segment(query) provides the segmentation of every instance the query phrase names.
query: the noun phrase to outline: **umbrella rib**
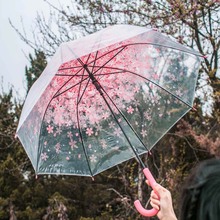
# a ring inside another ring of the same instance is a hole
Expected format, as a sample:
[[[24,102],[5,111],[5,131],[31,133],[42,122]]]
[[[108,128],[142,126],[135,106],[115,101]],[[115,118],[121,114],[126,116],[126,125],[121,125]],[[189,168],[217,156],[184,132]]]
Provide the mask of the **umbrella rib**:
[[[81,86],[82,84],[80,83],[78,91],[77,102],[76,108],[77,116],[77,123],[80,137],[83,149],[87,163],[91,176],[93,176],[89,161],[89,159],[84,143],[82,135],[82,133],[79,121],[79,109],[78,111],[79,104],[85,91],[85,88],[82,95],[81,96],[80,98],[80,94]],[[85,70],[84,68],[83,75],[84,75]],[[90,79],[89,79],[87,83],[88,86],[88,83]]]
[[[84,141],[83,140],[81,128],[79,122],[79,117],[78,104],[77,106],[77,110],[76,108],[77,112],[77,124],[78,126],[79,134],[81,141],[83,149],[87,163],[89,170],[89,171],[91,175],[92,177],[93,175],[90,165],[89,160],[89,158],[87,152],[85,148]]]
[[[77,104],[79,104],[81,100],[82,99],[87,87],[89,83],[91,78],[89,76],[89,79],[86,84],[82,93],[81,97],[78,99]],[[80,58],[76,59],[79,61],[81,65],[85,65],[81,59]],[[91,54],[90,53],[87,59],[86,63],[86,65],[88,61]],[[84,76],[85,68],[84,69],[82,77]],[[98,51],[96,52],[96,56],[97,58]],[[92,70],[93,72],[94,67],[93,65]],[[96,62],[96,59],[95,60]],[[95,62],[94,63],[95,65]]]
[[[168,90],[161,86],[157,83],[143,76],[131,71],[124,69],[117,68],[113,67],[102,67],[104,68],[116,70],[121,70],[122,72],[120,73],[124,72],[127,72],[135,75],[144,79],[157,86],[161,89],[165,91],[174,97],[188,106],[188,107],[193,108],[191,105],[180,98]],[[100,74],[101,75],[107,75],[112,73],[107,73],[105,74]],[[96,74],[96,75],[100,75],[98,74]],[[121,72],[117,72],[119,73]],[[115,74],[114,72],[113,74]]]
[[[161,44],[153,43],[130,43],[132,44],[127,44],[123,46],[119,47],[107,52],[107,53],[104,54],[97,58],[95,59],[98,60],[112,52],[121,48],[123,48],[115,55],[119,55],[117,54],[119,53],[125,48],[129,46],[138,45],[149,45],[158,46],[170,49],[172,49],[186,53],[193,54],[193,55],[203,57],[203,55],[199,55],[198,53],[194,53],[189,51],[186,51],[182,49],[178,49],[174,47],[170,46],[166,46]],[[77,67],[67,67],[69,68],[64,68],[58,70],[66,70],[75,68],[79,68]],[[95,61],[89,61],[91,62],[87,63],[88,66],[93,62]],[[105,65],[107,64],[102,64],[104,65],[100,67],[100,68],[104,66]],[[109,59],[108,63],[110,61]]]
[[[81,82],[83,81],[83,77],[85,72],[85,67],[83,71],[82,80],[80,81],[79,90],[78,88],[77,103],[76,107],[77,117],[77,123],[80,137],[83,149],[87,163],[91,176],[93,176],[93,174],[90,166],[89,159],[84,143],[81,129],[79,121],[79,109],[78,111],[79,103],[80,103],[82,99],[84,94],[85,94],[86,88],[88,86],[90,79],[89,77],[89,80],[87,82],[86,86],[85,86],[81,95],[80,94],[82,86]],[[78,61],[82,66],[85,65],[81,59],[80,58],[76,60],[78,60]],[[87,63],[91,54],[90,54],[87,59],[86,63]]]
[[[65,85],[71,81],[73,77],[77,76],[81,76],[81,82],[80,80],[80,82],[75,84],[67,89],[58,94],[58,91],[54,97],[59,97],[57,96],[61,95],[66,92],[78,85],[80,84],[81,86],[81,83],[89,78],[90,77],[88,77],[84,79],[82,79],[83,78],[85,69],[84,70],[83,67],[80,66],[81,68],[75,75],[72,75],[72,77],[58,90],[60,91]],[[83,75],[82,73],[82,75],[78,75],[78,73],[83,69]],[[81,60],[82,59],[77,59],[80,64],[83,63]],[[55,74],[58,76],[63,76],[63,74]],[[87,57],[87,62],[89,59],[91,54]],[[68,69],[72,69],[75,67],[70,67],[72,68],[67,68],[64,70]],[[82,95],[83,97],[83,95],[85,91],[85,89]],[[89,81],[88,79],[87,86],[89,82]],[[59,69],[61,70],[65,69],[63,68],[64,69]]]
[[[101,85],[102,91],[104,91],[104,92],[110,100],[114,106],[118,111],[123,118],[127,123],[132,130],[139,140],[143,145],[146,149],[148,152],[149,150],[145,145],[137,133],[133,127],[127,119],[125,115],[123,113],[117,106],[105,90]]]
[[[83,68],[81,68],[81,69],[77,71],[75,75],[71,75],[70,79],[67,80],[57,91],[54,95],[52,99],[60,95],[61,94],[65,93],[63,92],[59,93],[59,91],[73,79]],[[58,76],[60,75],[55,75]],[[69,90],[68,88],[67,90]]]
[[[140,45],[150,45],[162,47],[175,50],[178,51],[184,52],[185,53],[192,54],[196,56],[203,57],[203,55],[199,54],[197,53],[199,52],[188,51],[174,47],[170,46],[168,46],[156,43],[131,43],[133,44],[128,44],[124,46]],[[189,48],[188,50],[190,50]]]
[[[54,97],[56,97],[64,93],[69,90],[83,81],[83,79],[78,83],[74,85],[69,88],[58,94],[59,91],[67,84],[74,78],[72,77],[79,76],[78,73],[83,69],[81,66],[80,71],[79,69],[76,73],[76,74],[70,76],[72,76],[67,82],[63,84],[61,88],[57,91]],[[69,68],[63,68],[58,70],[58,71],[62,70],[66,70],[75,68],[76,67],[73,67]],[[62,74],[56,74],[56,76],[62,76],[64,75]],[[81,77],[81,79],[84,75],[84,71],[86,70],[84,70],[82,75],[80,75]],[[87,57],[87,62],[89,59],[91,54]],[[88,79],[87,77],[85,80]],[[79,68],[78,65],[77,68]],[[68,76],[66,75],[65,75],[64,76]]]
[[[146,169],[146,165],[143,162],[138,154],[137,149],[133,146],[126,133],[122,127],[116,116],[107,100],[106,99],[103,93],[101,91],[100,94],[103,98],[110,111],[114,118],[116,122],[120,128],[125,137],[133,151],[138,161],[144,170],[145,167]],[[132,130],[137,136],[137,137],[141,142],[147,150],[148,152],[148,150],[144,144],[140,139],[138,135],[130,124],[125,117],[121,111],[116,107],[119,111],[119,112],[126,121],[127,122],[129,126]],[[112,100],[111,99],[107,94],[104,89],[103,89],[100,84],[100,86],[104,92],[108,97],[109,98],[110,98],[111,102],[113,102],[114,106],[116,106]]]
[[[58,69],[58,71],[67,70],[72,69],[81,68],[81,66],[75,66],[71,67],[67,67]]]
[[[82,66],[80,70],[74,75],[60,74],[56,74],[56,76],[72,76],[57,92],[54,96],[54,98],[59,97],[57,96],[61,95],[66,92],[78,85],[84,81],[88,79],[89,79],[86,86],[88,85],[90,79],[89,76],[84,79],[80,79],[82,80],[78,83],[77,83],[65,90],[60,93],[59,92],[65,85],[71,81],[73,77],[79,76],[83,77],[84,76],[84,72],[82,75],[77,74],[84,68],[82,68],[84,64],[81,59],[77,59],[80,63]],[[69,68],[67,69],[72,69],[73,67]],[[98,53],[97,51],[96,55],[96,57]],[[91,55],[90,53],[89,57]],[[83,93],[82,96],[84,93],[83,91]],[[88,62],[88,59],[87,60]],[[94,66],[93,67],[94,69]],[[85,69],[84,70],[85,72]]]
[[[113,56],[106,62],[102,65],[94,72],[92,73],[94,74],[104,67],[107,65],[105,64],[107,64],[112,60],[120,53],[127,47],[125,46],[120,49],[122,50],[120,50],[115,54],[113,55],[115,56]],[[103,56],[106,55],[105,53]],[[101,58],[100,56],[98,59]]]
[[[110,53],[111,53],[116,50],[120,50],[118,49],[123,48],[113,56],[113,58],[119,54],[121,52],[127,47],[137,45],[150,45],[162,47],[175,50],[178,51],[184,52],[185,53],[192,54],[196,56],[200,56],[196,53],[190,52],[191,51],[186,51],[182,49],[178,49],[174,47],[170,46],[167,46],[155,43],[130,43],[132,44],[127,44],[122,46],[109,51],[106,53],[97,58],[97,60],[98,60],[107,55]],[[106,64],[112,60],[113,59],[109,59],[107,63],[103,64],[98,70],[93,73],[96,73],[100,69],[106,65]],[[87,65],[91,64],[91,63],[95,61],[90,61]],[[203,56],[201,55],[200,55],[201,57]]]

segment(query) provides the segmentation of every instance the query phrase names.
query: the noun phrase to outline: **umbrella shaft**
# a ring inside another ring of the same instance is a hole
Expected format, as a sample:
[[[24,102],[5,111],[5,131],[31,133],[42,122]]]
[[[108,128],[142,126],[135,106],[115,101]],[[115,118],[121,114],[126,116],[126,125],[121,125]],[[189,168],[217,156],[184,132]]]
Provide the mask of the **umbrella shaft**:
[[[101,89],[101,87],[99,83],[95,77],[89,70],[87,65],[85,64],[84,63],[83,67],[88,73],[90,78],[92,81],[92,82],[101,95],[103,95],[103,93]]]

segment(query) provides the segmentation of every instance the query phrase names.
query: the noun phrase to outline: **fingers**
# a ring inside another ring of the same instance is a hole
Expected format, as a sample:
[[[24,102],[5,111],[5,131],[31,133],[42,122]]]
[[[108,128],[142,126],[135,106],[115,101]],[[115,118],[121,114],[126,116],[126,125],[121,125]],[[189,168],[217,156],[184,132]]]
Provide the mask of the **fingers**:
[[[156,192],[152,190],[151,193],[151,198],[159,200],[159,195],[158,197],[157,193],[154,193]]]
[[[152,207],[158,210],[160,210],[160,201],[158,195],[153,191],[151,192],[151,196],[150,201],[151,199],[150,203]]]
[[[150,203],[152,207],[158,210],[160,210],[160,201],[156,199],[151,198],[151,199]]]
[[[153,189],[151,192],[151,197],[150,201],[151,199],[150,203],[152,207],[158,210],[160,210],[160,202],[159,197],[155,191]],[[146,184],[149,186],[151,186],[148,179],[147,181],[146,179]],[[154,188],[155,190],[155,187]]]

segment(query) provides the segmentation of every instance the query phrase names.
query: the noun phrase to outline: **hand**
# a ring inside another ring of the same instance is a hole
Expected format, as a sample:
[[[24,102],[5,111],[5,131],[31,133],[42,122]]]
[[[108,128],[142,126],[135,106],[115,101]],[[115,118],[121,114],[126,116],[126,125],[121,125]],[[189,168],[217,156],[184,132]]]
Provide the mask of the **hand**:
[[[152,206],[154,208],[158,210],[159,210],[157,217],[161,220],[177,220],[176,216],[173,209],[171,193],[166,189],[160,185],[159,184],[155,184],[157,185],[154,185],[154,190],[151,192],[150,203]],[[146,181],[148,185],[150,184],[148,183],[150,182]],[[156,190],[156,194],[155,192]]]

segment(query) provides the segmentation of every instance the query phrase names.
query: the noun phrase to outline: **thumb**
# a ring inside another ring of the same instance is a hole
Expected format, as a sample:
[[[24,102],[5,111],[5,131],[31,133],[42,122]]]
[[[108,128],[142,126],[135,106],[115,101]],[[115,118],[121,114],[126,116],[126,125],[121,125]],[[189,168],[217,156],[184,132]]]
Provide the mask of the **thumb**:
[[[145,181],[148,186],[150,186],[150,184],[149,180],[147,180]]]
[[[156,182],[153,186],[153,189],[157,195],[158,194],[161,198],[161,195],[167,190],[159,184],[157,183]]]

